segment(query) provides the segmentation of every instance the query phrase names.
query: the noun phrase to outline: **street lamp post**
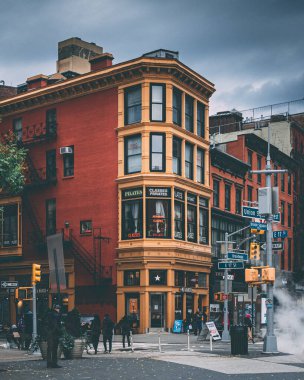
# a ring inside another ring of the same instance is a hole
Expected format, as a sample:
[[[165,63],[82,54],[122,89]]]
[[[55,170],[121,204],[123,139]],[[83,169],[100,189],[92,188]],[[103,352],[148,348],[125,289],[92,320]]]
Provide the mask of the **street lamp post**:
[[[263,353],[273,353],[277,352],[277,340],[274,334],[274,324],[273,301],[273,284],[268,282],[267,287],[267,297],[269,301],[269,307],[267,307],[267,330],[264,338]],[[249,172],[256,174],[266,174],[266,187],[271,189],[270,193],[272,194],[272,187],[271,178],[272,174],[277,173],[286,173],[287,170],[271,170],[270,145],[270,124],[268,127],[268,146],[267,153],[266,166],[264,170],[254,170]],[[272,213],[270,214],[266,214],[265,218],[266,218],[267,229],[266,234],[266,265],[272,268],[272,227],[273,217]],[[269,200],[272,202],[272,199]]]

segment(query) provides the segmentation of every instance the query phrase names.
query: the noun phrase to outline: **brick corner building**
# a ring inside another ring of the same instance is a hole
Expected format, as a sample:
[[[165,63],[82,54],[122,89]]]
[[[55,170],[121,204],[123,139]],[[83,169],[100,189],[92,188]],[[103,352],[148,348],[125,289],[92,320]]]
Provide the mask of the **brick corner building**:
[[[213,84],[180,62],[177,52],[161,49],[113,66],[113,56],[94,44],[89,44],[76,37],[59,43],[57,73],[48,76],[40,74],[27,79],[26,83],[18,86],[18,95],[0,102],[1,134],[12,128],[19,139],[28,149],[27,166],[27,181],[23,194],[17,197],[3,195],[0,200],[3,211],[0,247],[1,279],[19,280],[19,286],[30,286],[31,263],[36,262],[43,264],[38,311],[50,304],[55,295],[49,294],[48,262],[45,237],[61,230],[64,237],[65,266],[68,286],[64,296],[69,311],[75,306],[83,313],[110,313],[115,320],[126,314],[132,315],[140,333],[152,328],[170,329],[175,318],[183,318],[198,307],[207,307],[209,303],[208,291],[211,262],[210,229],[209,136],[208,113],[209,99],[214,91]],[[15,309],[12,295],[10,302],[2,301],[2,310],[14,320],[27,301]]]

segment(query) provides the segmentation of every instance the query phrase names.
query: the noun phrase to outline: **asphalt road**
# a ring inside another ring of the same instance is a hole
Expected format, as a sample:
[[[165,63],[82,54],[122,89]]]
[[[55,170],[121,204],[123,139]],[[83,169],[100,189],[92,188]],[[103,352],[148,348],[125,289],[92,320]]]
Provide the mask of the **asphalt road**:
[[[117,380],[124,379],[145,380],[143,379],[171,380],[214,379],[219,380],[226,379],[254,380],[252,379],[299,380],[304,379],[304,372],[300,373],[287,373],[262,374],[233,374],[229,375],[212,370],[174,363],[165,360],[161,360],[151,357],[146,358],[134,357],[120,357],[109,355],[99,354],[95,357],[88,357],[78,360],[60,360],[59,362],[62,368],[56,369],[46,369],[46,362],[41,360],[29,361],[20,361],[0,364],[0,380],[33,380],[46,379],[51,380],[80,379],[84,380],[89,379],[96,379]],[[199,356],[195,359],[200,360]]]

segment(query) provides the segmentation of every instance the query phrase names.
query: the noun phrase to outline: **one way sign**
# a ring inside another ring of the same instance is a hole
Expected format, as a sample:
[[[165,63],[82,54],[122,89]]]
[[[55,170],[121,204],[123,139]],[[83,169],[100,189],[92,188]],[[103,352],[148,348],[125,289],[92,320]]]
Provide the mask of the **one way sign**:
[[[13,288],[17,288],[18,286],[18,281],[1,281],[1,288],[7,288],[5,289]]]

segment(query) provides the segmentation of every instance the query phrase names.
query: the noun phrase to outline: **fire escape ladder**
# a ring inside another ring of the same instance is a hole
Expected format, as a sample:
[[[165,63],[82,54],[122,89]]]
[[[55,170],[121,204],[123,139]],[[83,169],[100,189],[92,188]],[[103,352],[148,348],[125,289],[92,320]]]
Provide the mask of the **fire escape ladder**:
[[[73,235],[72,231],[70,231],[69,239],[70,243],[70,247],[72,255],[76,258],[93,277],[95,282],[96,283],[102,279],[103,277],[103,270],[102,266],[98,263],[96,261],[94,256],[85,248],[83,246]]]
[[[42,244],[44,241],[44,236],[37,219],[36,215],[26,192],[24,192],[23,195],[23,206],[26,213],[33,228],[32,234],[29,237],[30,242],[34,243],[35,244]]]
[[[27,174],[28,176],[27,181],[31,184],[38,184],[42,182],[43,180],[39,174],[39,173],[35,167],[35,166],[29,154],[27,154],[26,159],[26,163],[28,168],[28,172]]]

